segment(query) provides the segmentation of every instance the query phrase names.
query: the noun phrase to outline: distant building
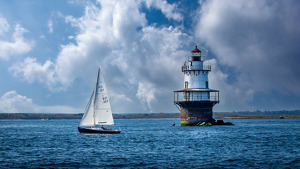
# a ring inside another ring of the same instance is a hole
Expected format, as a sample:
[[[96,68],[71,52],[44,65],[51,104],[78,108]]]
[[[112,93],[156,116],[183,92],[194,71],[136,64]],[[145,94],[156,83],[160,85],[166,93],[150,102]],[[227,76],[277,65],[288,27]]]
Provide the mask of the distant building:
[[[219,90],[214,90],[209,88],[208,74],[211,70],[211,66],[207,65],[204,65],[204,56],[201,56],[201,51],[195,45],[195,49],[191,50],[191,55],[187,61],[186,61],[182,67],[182,71],[184,74],[184,89],[174,91],[174,103],[180,107],[181,117],[181,126],[191,126],[198,125],[204,122],[207,123],[214,123],[215,121],[212,116],[213,108],[215,104],[219,103]]]

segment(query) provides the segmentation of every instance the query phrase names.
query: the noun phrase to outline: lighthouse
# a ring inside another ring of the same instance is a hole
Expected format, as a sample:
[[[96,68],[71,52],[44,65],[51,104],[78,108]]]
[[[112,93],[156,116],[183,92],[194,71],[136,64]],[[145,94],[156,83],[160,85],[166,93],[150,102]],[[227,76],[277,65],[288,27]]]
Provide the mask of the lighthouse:
[[[183,89],[174,91],[174,104],[179,107],[181,114],[181,126],[191,126],[207,124],[213,124],[216,122],[213,118],[213,106],[219,102],[219,91],[209,88],[208,74],[211,70],[211,65],[204,65],[204,56],[201,55],[201,51],[195,45],[195,49],[192,50],[190,55],[181,68],[184,75],[184,80]]]

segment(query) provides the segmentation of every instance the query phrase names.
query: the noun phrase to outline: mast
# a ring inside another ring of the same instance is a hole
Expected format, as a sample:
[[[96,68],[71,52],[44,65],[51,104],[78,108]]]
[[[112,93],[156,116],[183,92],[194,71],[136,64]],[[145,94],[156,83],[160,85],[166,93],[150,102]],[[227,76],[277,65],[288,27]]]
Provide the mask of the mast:
[[[95,92],[94,107],[96,105],[96,101],[98,101],[98,95],[99,85],[100,71],[100,67],[98,70],[97,80],[95,90],[96,94]],[[93,112],[94,122],[94,126],[96,126],[96,122],[95,111],[96,110],[95,107]]]
[[[94,106],[96,106],[96,103],[98,99],[98,95],[99,85],[100,69],[99,67],[98,71],[97,80],[95,90],[96,94],[95,92]],[[96,126],[96,119],[95,112],[96,112],[94,107],[93,118],[94,116],[94,126]]]

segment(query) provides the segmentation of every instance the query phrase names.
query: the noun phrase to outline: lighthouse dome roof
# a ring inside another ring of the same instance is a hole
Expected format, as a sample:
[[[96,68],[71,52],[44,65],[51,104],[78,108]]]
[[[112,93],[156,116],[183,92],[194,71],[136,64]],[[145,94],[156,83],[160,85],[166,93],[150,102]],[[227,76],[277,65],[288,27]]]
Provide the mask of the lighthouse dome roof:
[[[197,47],[197,45],[194,47],[196,48],[191,51],[192,53],[201,52]]]

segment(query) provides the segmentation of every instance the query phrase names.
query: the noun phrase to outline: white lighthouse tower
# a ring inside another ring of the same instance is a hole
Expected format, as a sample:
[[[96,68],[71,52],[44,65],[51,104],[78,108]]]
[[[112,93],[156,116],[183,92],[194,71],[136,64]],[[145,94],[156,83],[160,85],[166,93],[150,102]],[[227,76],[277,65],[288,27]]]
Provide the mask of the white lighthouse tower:
[[[201,51],[195,45],[195,49],[191,50],[191,55],[187,61],[186,61],[182,67],[182,71],[184,74],[184,88],[181,90],[174,91],[174,103],[180,107],[181,117],[181,126],[189,126],[198,125],[204,122],[209,123],[213,123],[216,121],[212,117],[212,109],[215,104],[219,103],[219,91],[217,90],[209,89],[208,73],[211,71],[211,66],[207,65],[204,65],[204,56],[201,55]]]

